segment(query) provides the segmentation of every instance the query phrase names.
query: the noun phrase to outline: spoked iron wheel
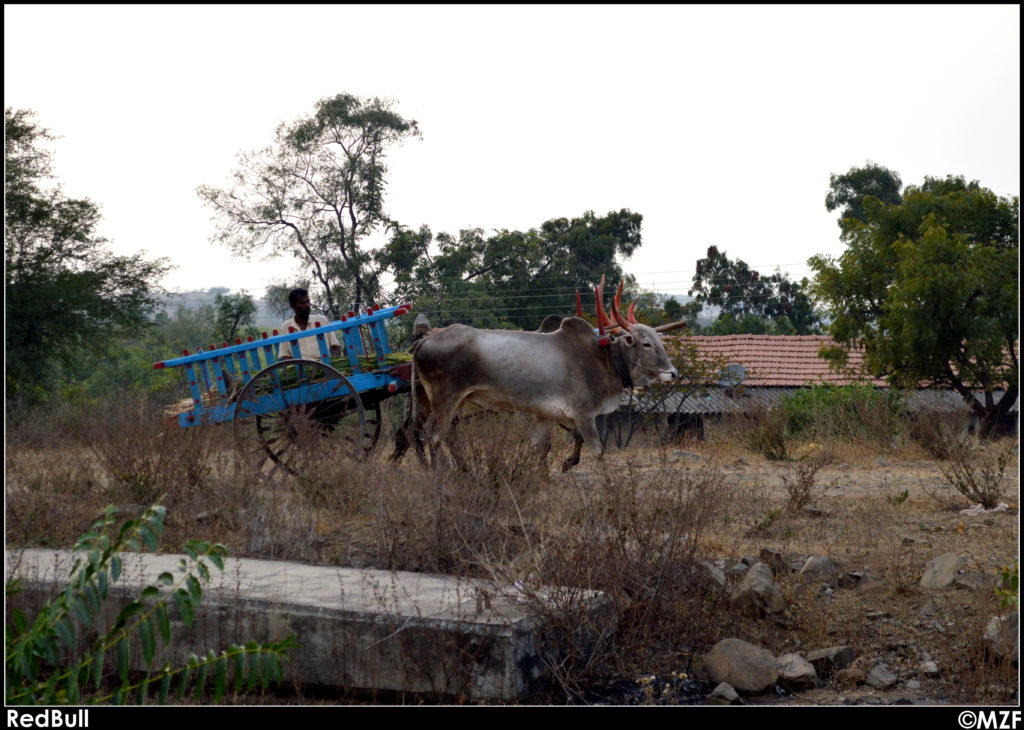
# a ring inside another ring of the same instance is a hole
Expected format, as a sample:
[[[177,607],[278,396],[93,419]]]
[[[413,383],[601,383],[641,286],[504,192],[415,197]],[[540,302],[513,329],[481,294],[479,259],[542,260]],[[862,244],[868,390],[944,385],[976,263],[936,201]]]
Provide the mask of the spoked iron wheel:
[[[278,362],[258,372],[246,385],[237,398],[234,421],[235,443],[244,458],[255,455],[268,458],[291,475],[299,475],[326,455],[328,449],[340,445],[350,459],[364,459],[372,444],[372,428],[359,395],[348,379],[337,370],[318,361],[297,359]]]

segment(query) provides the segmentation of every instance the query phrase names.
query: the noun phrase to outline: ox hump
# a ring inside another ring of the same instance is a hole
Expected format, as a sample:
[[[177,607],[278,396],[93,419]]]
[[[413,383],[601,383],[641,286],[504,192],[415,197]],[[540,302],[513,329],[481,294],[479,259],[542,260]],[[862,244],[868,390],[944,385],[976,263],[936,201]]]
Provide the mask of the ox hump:
[[[575,316],[563,319],[559,329],[570,336],[583,339],[587,342],[594,341],[593,327],[584,319]]]

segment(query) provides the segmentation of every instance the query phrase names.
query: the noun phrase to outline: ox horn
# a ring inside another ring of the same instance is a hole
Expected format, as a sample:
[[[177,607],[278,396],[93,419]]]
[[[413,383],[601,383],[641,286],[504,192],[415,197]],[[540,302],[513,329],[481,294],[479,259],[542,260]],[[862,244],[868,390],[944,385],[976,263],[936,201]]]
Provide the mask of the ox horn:
[[[578,288],[575,293],[576,303],[576,316],[584,319],[584,314],[581,301],[581,296]]]
[[[605,335],[605,325],[606,319],[603,308],[603,290],[606,276],[602,275],[600,282],[595,286],[595,300],[597,319],[599,334]]]
[[[635,300],[629,304],[627,315],[627,320],[632,324],[639,324],[635,317],[635,310],[638,300]]]
[[[617,323],[623,330],[628,331],[632,329],[632,325],[620,314],[621,300],[621,296],[623,289],[623,282],[620,278],[620,282],[617,290],[612,302],[612,314]]]

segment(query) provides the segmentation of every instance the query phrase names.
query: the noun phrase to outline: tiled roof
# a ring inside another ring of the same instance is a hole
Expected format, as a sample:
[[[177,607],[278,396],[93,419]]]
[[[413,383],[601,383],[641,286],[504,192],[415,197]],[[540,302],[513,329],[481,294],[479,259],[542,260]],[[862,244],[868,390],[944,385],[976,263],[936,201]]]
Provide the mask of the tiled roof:
[[[759,335],[697,336],[669,336],[665,340],[681,340],[693,343],[701,354],[724,357],[727,363],[743,365],[747,372],[742,384],[749,387],[766,386],[800,387],[810,384],[830,384],[834,385],[867,384],[885,387],[886,381],[870,377],[864,372],[863,352],[855,349],[848,351],[847,373],[837,373],[818,353],[823,346],[837,346],[831,337],[818,335],[796,336]]]

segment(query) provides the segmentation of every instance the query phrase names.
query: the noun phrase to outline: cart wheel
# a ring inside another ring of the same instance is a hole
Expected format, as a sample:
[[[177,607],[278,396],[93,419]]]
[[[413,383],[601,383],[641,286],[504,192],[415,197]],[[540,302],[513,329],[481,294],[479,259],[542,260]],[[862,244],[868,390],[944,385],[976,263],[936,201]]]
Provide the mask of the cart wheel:
[[[344,442],[351,458],[364,459],[371,445],[366,414],[359,394],[344,375],[332,367],[318,361],[297,359],[278,362],[259,371],[243,388],[236,401],[234,423],[236,445],[242,454],[255,452],[269,458],[290,474],[299,476],[307,466],[324,457],[326,446]]]

